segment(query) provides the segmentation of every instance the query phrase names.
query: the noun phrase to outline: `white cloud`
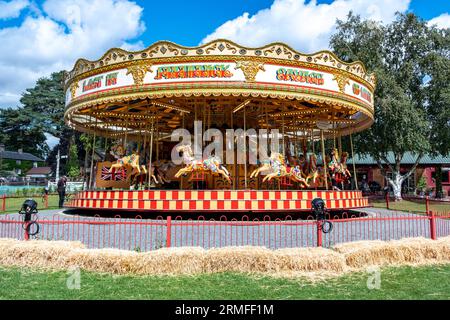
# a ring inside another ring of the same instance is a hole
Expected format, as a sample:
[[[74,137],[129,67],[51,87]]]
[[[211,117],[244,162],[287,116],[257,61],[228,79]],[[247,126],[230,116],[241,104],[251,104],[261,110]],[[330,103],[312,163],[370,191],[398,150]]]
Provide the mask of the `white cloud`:
[[[371,19],[385,23],[394,20],[396,11],[403,12],[408,9],[410,0],[336,0],[329,4],[319,4],[314,0],[308,3],[304,0],[275,0],[270,8],[261,10],[251,17],[247,12],[241,16],[226,22],[202,40],[202,44],[218,38],[226,38],[247,46],[259,46],[278,41],[284,42],[298,50],[309,53],[328,48],[329,38],[335,30],[336,19],[344,19],[350,10],[366,19]]]
[[[27,88],[32,87],[38,78],[63,69],[70,70],[78,58],[97,59],[111,47],[129,46],[136,48],[142,43],[128,43],[145,31],[145,26],[142,20],[142,8],[133,2],[125,0],[48,0],[43,3],[41,10],[35,10],[34,14],[26,17],[21,24],[17,26],[0,29],[0,103],[0,107],[19,105],[20,94]]]
[[[431,27],[431,25],[435,25],[439,28],[445,29],[446,28],[450,28],[450,17],[449,13],[444,13],[430,20],[429,21],[428,23]]]
[[[12,1],[0,1],[0,19],[4,19],[17,18],[22,10],[29,6],[29,1],[25,0],[14,0]]]

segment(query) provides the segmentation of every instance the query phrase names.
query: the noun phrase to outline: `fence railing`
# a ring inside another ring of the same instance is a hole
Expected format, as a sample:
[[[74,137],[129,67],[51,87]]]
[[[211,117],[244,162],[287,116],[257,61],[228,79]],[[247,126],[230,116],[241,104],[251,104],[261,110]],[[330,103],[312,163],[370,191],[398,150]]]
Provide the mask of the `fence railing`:
[[[25,200],[31,198],[35,200],[38,204],[39,209],[47,209],[58,208],[59,197],[57,193],[52,193],[48,194],[41,194],[25,196],[0,195],[0,212],[18,212],[22,205]],[[66,194],[66,200],[67,200],[71,194]]]
[[[431,198],[427,196],[422,197],[416,196],[409,196],[403,195],[402,198],[404,201],[396,202],[394,198],[388,194],[383,195],[369,196],[369,204],[374,205],[388,209],[392,210],[405,211],[413,211],[418,213],[429,214],[432,210],[436,213],[441,213],[450,212],[450,199],[441,199]]]
[[[165,247],[175,247],[196,246],[206,248],[233,246],[263,246],[274,249],[283,248],[324,246],[329,247],[339,243],[362,240],[389,240],[412,237],[424,237],[434,239],[450,235],[450,213],[436,215],[433,211],[426,215],[419,215],[410,213],[378,214],[363,216],[344,214],[340,216],[327,216],[333,227],[329,233],[324,233],[321,227],[323,222],[315,220],[311,215],[306,220],[289,217],[273,219],[267,216],[262,219],[251,218],[245,215],[240,220],[234,219],[228,220],[224,215],[216,220],[201,216],[197,219],[184,220],[180,217],[159,217],[155,219],[143,219],[139,216],[132,219],[119,217],[109,218],[53,215],[40,217],[38,221],[39,231],[34,237],[38,225],[31,222],[23,222],[22,215],[0,215],[0,238],[12,238],[26,240],[33,237],[40,239],[51,240],[82,241],[88,248],[114,248],[141,251],[147,251]]]

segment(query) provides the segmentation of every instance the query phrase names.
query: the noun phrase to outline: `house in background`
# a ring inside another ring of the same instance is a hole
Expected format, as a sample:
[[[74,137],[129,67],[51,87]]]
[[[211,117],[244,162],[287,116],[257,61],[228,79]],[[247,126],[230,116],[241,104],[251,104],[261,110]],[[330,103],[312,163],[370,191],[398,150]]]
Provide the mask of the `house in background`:
[[[423,175],[427,183],[427,187],[434,190],[436,186],[434,173],[436,165],[442,165],[442,184],[444,196],[450,196],[450,154],[445,157],[440,156],[432,157],[428,155],[423,156],[418,165],[415,171],[403,184],[403,189],[408,192],[414,192],[418,181]],[[370,155],[361,155],[355,154],[355,163],[358,183],[365,179],[369,184],[374,181],[380,185],[382,190],[387,185],[387,181],[383,176],[377,163]],[[409,152],[406,152],[401,162],[401,173],[404,174],[414,165],[417,156]],[[347,165],[352,172],[353,159],[348,159]],[[392,153],[388,153],[388,159],[392,164],[394,161],[394,157]],[[386,165],[383,166],[386,171],[388,176],[393,174],[391,173]]]
[[[0,145],[0,170],[3,172],[10,172],[12,176],[21,176],[30,169],[38,167],[43,166],[45,162],[44,160],[29,153],[25,152],[21,149],[17,151],[5,151],[4,145]]]
[[[27,171],[27,172],[25,176],[26,180],[34,184],[47,184],[47,183],[51,176],[52,172],[52,171],[51,167],[34,167]]]

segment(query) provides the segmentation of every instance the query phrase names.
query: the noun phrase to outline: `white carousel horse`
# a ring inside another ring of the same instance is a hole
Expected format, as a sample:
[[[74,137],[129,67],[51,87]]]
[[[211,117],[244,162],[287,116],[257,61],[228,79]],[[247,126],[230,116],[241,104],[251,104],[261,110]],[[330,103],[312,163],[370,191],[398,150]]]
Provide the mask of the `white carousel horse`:
[[[283,155],[277,152],[272,152],[270,158],[270,165],[273,172],[269,174],[267,174],[264,178],[262,182],[270,181],[274,178],[280,178],[286,176],[290,175],[289,174],[288,170],[285,164],[284,157]]]
[[[231,182],[230,175],[227,169],[223,166],[219,157],[213,156],[206,159],[200,160],[196,160],[193,155],[191,145],[181,145],[176,148],[176,152],[182,152],[183,156],[183,162],[187,165],[178,171],[175,175],[176,179],[183,175],[192,172],[211,172],[214,174],[218,174],[224,177],[227,181]]]

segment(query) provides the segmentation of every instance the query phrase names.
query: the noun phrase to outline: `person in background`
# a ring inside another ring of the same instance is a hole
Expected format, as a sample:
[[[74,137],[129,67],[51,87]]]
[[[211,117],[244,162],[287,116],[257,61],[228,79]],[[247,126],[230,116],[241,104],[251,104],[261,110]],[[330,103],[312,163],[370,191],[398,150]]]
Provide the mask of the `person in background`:
[[[66,176],[62,176],[57,183],[57,189],[59,197],[59,208],[63,208],[63,206],[65,195],[67,180]]]

